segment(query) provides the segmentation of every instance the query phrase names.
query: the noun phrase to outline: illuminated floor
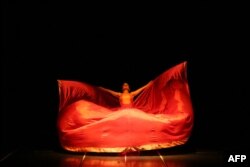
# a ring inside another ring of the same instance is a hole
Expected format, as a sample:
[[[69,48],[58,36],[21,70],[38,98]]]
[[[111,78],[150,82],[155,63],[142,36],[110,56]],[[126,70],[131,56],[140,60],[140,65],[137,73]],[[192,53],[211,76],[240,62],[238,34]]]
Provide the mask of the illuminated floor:
[[[38,150],[34,151],[28,150],[19,150],[11,153],[1,160],[1,166],[12,167],[28,166],[35,167],[80,167],[84,166],[91,167],[150,167],[185,167],[216,166],[223,166],[223,159],[222,155],[218,152],[214,151],[196,151],[191,153],[175,154],[167,155],[156,151],[151,155],[142,155],[144,154],[136,155],[129,155],[125,156],[119,155],[111,155],[105,154],[100,155],[96,154],[96,155],[88,153],[76,154],[51,150]]]

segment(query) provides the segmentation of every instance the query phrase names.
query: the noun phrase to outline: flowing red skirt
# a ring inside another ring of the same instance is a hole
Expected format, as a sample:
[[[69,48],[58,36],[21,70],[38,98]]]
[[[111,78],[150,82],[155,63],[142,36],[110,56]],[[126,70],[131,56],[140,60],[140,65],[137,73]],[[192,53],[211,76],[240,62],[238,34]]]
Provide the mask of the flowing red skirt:
[[[63,148],[69,151],[78,152],[122,152],[128,149],[135,150],[149,150],[172,147],[179,145],[185,144],[190,137],[193,125],[193,113],[188,84],[187,80],[186,65],[186,61],[167,70],[153,80],[153,84],[147,88],[136,98],[132,107],[119,107],[119,100],[95,86],[82,82],[74,81],[58,80],[60,97],[60,105],[58,117],[58,127],[60,143]]]

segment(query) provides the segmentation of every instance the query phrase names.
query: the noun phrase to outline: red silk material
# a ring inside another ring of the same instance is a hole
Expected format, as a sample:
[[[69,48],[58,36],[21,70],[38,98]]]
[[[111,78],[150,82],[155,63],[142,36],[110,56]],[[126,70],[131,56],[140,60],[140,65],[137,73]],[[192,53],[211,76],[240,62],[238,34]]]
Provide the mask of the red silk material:
[[[138,96],[134,98],[134,105],[127,107],[121,107],[119,103],[119,99],[97,87],[83,82],[74,81],[58,80],[60,100],[58,119],[58,125],[59,137],[61,145],[65,150],[76,152],[122,152],[128,150],[149,150],[172,147],[179,145],[185,144],[190,136],[193,125],[193,112],[187,79],[187,62],[183,62],[167,70],[153,80],[151,85],[143,90]]]

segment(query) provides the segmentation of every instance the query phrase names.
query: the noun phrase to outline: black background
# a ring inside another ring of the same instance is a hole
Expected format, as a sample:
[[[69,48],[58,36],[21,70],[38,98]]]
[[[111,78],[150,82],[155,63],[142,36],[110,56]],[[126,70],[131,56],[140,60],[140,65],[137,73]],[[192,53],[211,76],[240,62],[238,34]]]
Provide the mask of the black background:
[[[59,147],[56,125],[58,102],[57,79],[77,80],[119,91],[122,83],[126,81],[131,85],[131,89],[135,89],[145,84],[169,68],[184,61],[188,61],[188,78],[195,115],[195,124],[190,141],[190,145],[196,148],[221,149],[225,150],[236,149],[246,149],[248,145],[247,133],[249,132],[247,115],[249,111],[248,100],[249,85],[247,81],[249,65],[245,57],[250,53],[245,42],[247,29],[245,18],[247,12],[236,7],[230,8],[223,6],[215,6],[204,3],[196,4],[200,7],[195,7],[191,4],[177,5],[173,8],[159,5],[156,7],[131,4],[111,6],[115,4],[96,4],[91,7],[85,4],[77,4],[59,1],[34,1],[29,3],[9,2],[5,1],[3,5],[3,55],[1,59],[1,69],[2,81],[1,94],[2,98],[1,105],[1,154],[5,153],[20,147],[29,147],[37,149],[53,149]]]

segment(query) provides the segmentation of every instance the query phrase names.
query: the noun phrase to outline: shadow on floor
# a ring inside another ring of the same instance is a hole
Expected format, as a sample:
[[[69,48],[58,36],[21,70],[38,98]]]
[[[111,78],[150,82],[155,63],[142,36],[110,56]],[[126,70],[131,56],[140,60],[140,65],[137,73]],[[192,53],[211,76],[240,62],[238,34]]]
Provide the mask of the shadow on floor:
[[[124,166],[133,167],[152,167],[160,166],[167,167],[178,167],[207,166],[223,166],[223,157],[221,153],[217,151],[200,151],[193,149],[184,149],[181,147],[177,148],[171,149],[165,149],[149,151],[144,151],[137,154],[129,154],[123,155],[111,153],[73,153],[64,151],[60,149],[50,150],[43,150],[21,149],[15,152],[11,155],[1,162],[1,166],[10,167],[30,166],[35,167],[40,167],[44,166],[49,167],[77,167],[81,166],[94,167],[126,167]]]

